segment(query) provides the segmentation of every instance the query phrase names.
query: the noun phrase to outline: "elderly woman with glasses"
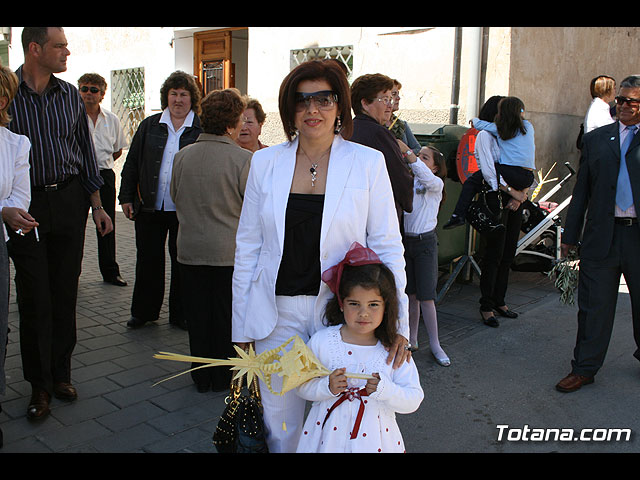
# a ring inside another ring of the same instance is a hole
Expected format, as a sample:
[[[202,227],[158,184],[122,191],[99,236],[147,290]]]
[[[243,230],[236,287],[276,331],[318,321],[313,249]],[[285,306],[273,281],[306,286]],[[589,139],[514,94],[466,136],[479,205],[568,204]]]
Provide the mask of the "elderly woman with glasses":
[[[370,247],[395,274],[401,307],[398,322],[400,334],[390,349],[387,361],[396,367],[411,357],[406,348],[408,335],[408,301],[404,291],[406,282],[402,244],[391,186],[382,153],[349,141],[353,126],[348,82],[344,72],[335,61],[317,61],[304,62],[289,73],[281,85],[279,95],[280,114],[287,139],[284,143],[256,151],[253,155],[237,234],[233,282],[233,307],[232,340],[244,348],[254,342],[257,354],[278,347],[295,334],[305,341],[323,326],[324,309],[331,295],[329,287],[321,281],[321,273],[343,259],[353,241]],[[295,452],[303,424],[306,401],[291,390],[280,397],[260,383],[268,445],[271,452]],[[277,393],[281,391],[281,377],[272,375],[272,390]]]
[[[260,141],[259,137],[262,131],[262,127],[266,119],[266,115],[260,103],[255,99],[245,96],[244,100],[247,105],[242,118],[243,123],[237,139],[237,143],[242,147],[252,152],[268,147]]]
[[[406,159],[407,155],[415,162],[415,153],[408,148],[402,141],[397,140],[385,125],[389,122],[393,111],[394,100],[392,93],[394,86],[394,80],[385,75],[377,73],[363,75],[357,78],[353,83],[351,87],[352,107],[355,114],[352,141],[371,147],[383,153],[391,182],[400,228],[403,226],[402,217],[404,211],[411,212],[413,207],[413,177],[407,165]]]

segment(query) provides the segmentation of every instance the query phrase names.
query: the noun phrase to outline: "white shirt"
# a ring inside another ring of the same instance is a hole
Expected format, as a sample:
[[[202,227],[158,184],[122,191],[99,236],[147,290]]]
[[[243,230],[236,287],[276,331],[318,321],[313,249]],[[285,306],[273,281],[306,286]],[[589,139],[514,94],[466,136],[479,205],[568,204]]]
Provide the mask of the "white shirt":
[[[491,187],[494,191],[498,189],[498,181],[495,166],[496,161],[500,158],[500,152],[497,140],[492,134],[484,130],[480,130],[476,136],[475,149],[475,156],[479,167],[485,180]],[[501,184],[506,184],[502,181],[501,179]]]
[[[29,152],[32,145],[26,136],[16,134],[4,127],[0,127],[0,215],[3,207],[18,207],[28,211],[31,198]],[[9,240],[4,222],[1,221],[5,241]]]
[[[89,116],[88,119],[89,129],[93,138],[97,162],[100,169],[113,169],[114,165],[114,161],[113,154],[126,147],[127,143],[118,117],[111,112],[101,107],[95,125]]]
[[[631,205],[628,209],[623,211],[616,203],[615,208],[615,217],[637,217],[634,204]],[[622,146],[626,138],[630,133],[627,129],[626,131],[627,126],[620,122],[619,124],[620,134],[619,133],[620,146]]]
[[[605,101],[598,97],[595,97],[592,101],[588,110],[585,116],[584,125],[584,134],[605,125],[615,122],[610,113],[610,106]]]
[[[180,138],[186,127],[191,127],[193,121],[194,115],[193,111],[190,111],[181,127],[176,131],[171,120],[168,108],[163,111],[159,122],[166,124],[168,131],[168,138],[163,153],[162,161],[159,176],[159,180],[155,208],[156,210],[175,211],[176,208],[170,194],[170,184],[172,176],[172,172],[174,156],[180,150]]]
[[[418,160],[410,165],[414,175],[414,188],[413,209],[411,213],[404,213],[404,225],[406,234],[419,234],[429,232],[436,228],[438,212],[442,197],[442,193],[444,184],[442,180],[434,174],[428,166],[418,157]]]

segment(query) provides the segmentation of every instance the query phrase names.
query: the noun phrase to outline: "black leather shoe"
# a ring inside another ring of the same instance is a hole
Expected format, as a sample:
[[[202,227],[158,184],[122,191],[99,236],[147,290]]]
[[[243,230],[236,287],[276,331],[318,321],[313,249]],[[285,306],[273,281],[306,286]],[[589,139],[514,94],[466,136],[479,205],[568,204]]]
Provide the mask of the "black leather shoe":
[[[111,279],[104,279],[105,282],[113,285],[120,286],[126,286],[129,284],[119,275],[118,275]]]
[[[494,316],[493,315],[487,318],[484,317],[483,313],[490,313],[488,312],[483,312],[482,310],[480,311],[482,320],[485,325],[495,328],[499,327],[499,323],[498,319]]]
[[[30,419],[41,419],[47,416],[50,412],[49,406],[51,397],[46,391],[34,387],[31,397],[30,402],[27,409],[27,417]]]
[[[508,309],[506,309],[494,308],[494,311],[499,315],[503,317],[510,318],[517,318],[518,314]]]
[[[62,382],[54,385],[53,389],[53,393],[56,398],[68,401],[72,401],[77,399],[78,395],[76,389],[71,383]]]
[[[147,320],[144,320],[133,316],[128,320],[127,325],[128,327],[133,329],[141,327],[146,323],[147,323]]]
[[[443,229],[450,229],[455,228],[461,226],[465,224],[465,221],[463,217],[460,217],[456,215],[452,215],[450,219],[443,227]]]

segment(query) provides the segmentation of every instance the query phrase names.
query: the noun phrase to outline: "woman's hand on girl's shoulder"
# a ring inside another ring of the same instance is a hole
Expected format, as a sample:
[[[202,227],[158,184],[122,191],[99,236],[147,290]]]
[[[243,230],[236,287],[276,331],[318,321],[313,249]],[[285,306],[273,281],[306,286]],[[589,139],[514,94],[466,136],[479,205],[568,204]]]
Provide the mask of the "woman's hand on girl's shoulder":
[[[395,337],[394,343],[386,350],[390,353],[387,359],[387,364],[391,364],[393,361],[393,368],[395,369],[400,367],[405,360],[408,363],[411,358],[411,353],[408,349],[408,340],[404,337],[399,334]]]

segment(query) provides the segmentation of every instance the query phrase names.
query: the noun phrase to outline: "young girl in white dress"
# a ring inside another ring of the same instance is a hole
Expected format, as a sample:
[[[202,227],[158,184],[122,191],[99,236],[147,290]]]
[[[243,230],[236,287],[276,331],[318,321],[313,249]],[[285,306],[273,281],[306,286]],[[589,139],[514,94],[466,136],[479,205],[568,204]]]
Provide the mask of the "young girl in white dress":
[[[387,361],[387,350],[396,334],[398,306],[394,276],[373,251],[355,242],[344,259],[339,264],[324,272],[322,277],[335,295],[327,305],[325,315],[328,327],[315,333],[307,344],[322,364],[332,371],[331,375],[313,379],[298,387],[298,394],[313,403],[304,425],[297,451],[305,453],[348,453],[405,452],[404,442],[395,418],[396,413],[412,413],[418,408],[424,396],[416,366],[411,358],[395,370]],[[357,374],[362,378],[352,378],[350,374]]]

